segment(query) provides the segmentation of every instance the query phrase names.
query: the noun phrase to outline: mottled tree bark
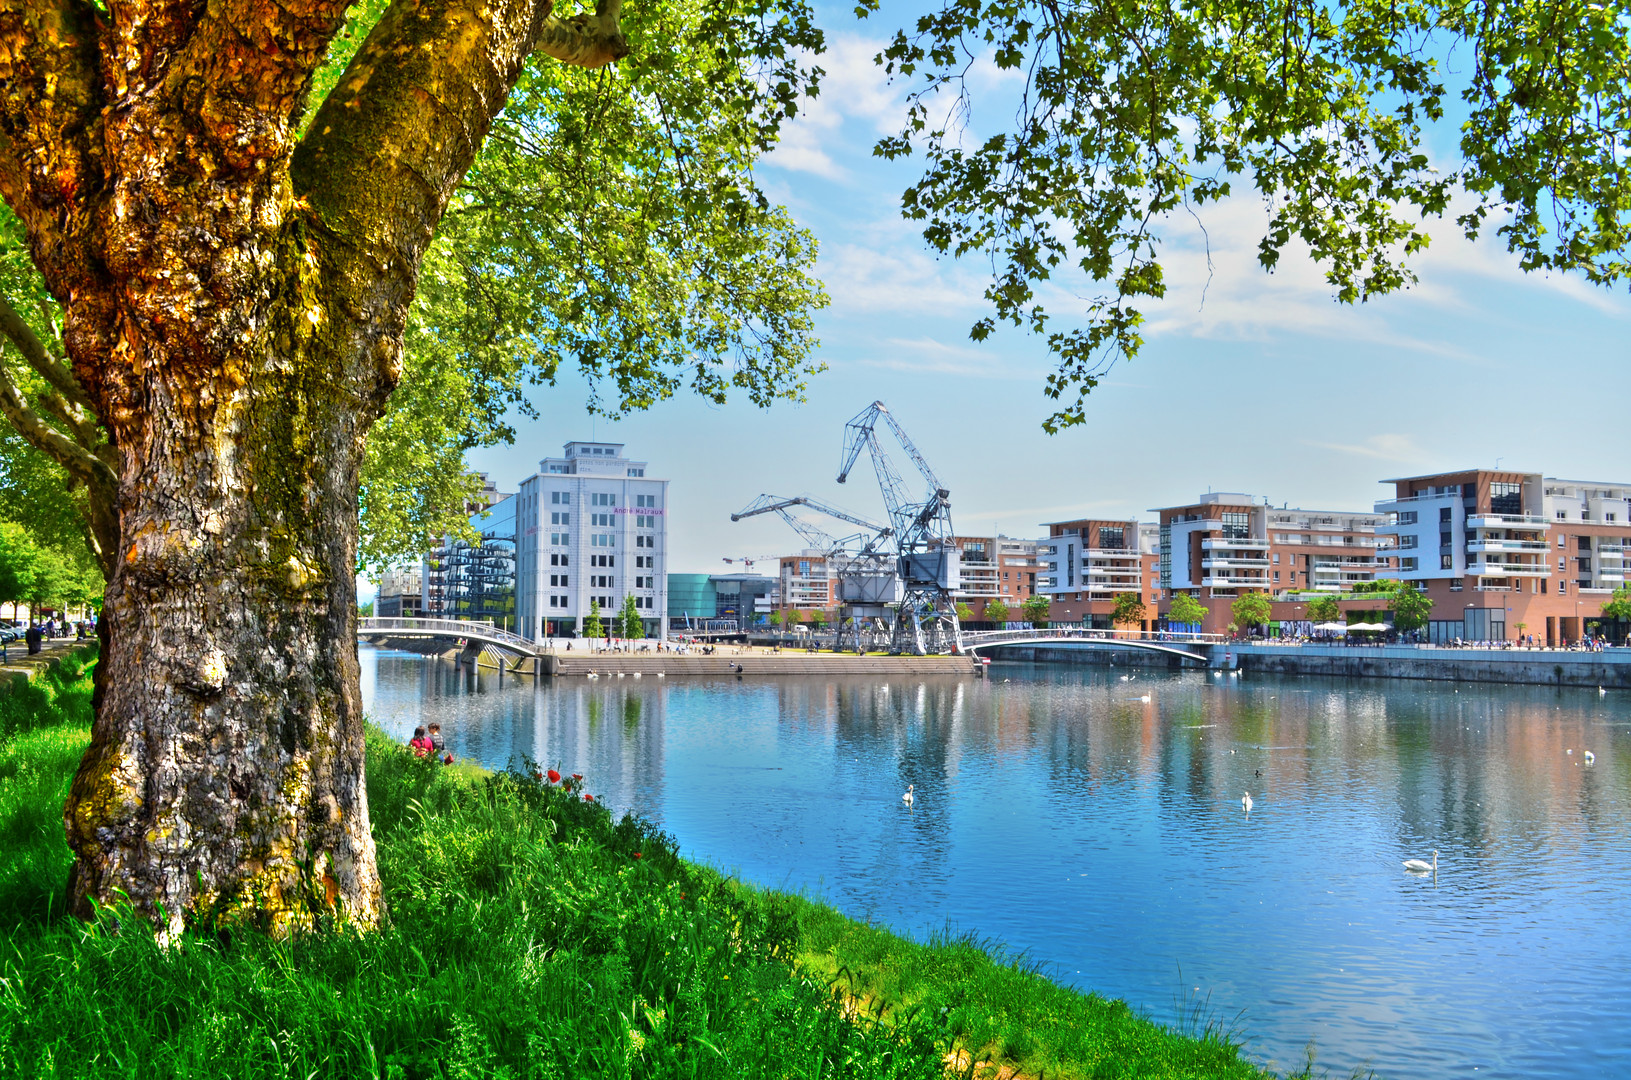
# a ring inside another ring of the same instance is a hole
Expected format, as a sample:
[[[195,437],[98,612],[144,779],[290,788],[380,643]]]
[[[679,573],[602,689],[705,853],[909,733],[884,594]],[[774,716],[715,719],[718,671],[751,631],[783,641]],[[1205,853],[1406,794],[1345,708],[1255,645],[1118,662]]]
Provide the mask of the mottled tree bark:
[[[28,227],[33,256],[65,310],[64,340],[76,383],[110,440],[117,537],[105,611],[107,638],[92,744],[74,782],[64,819],[76,859],[69,898],[76,910],[125,899],[172,935],[193,922],[252,921],[283,932],[331,915],[367,926],[379,918],[380,892],[363,782],[363,735],[355,646],[356,497],[364,437],[400,373],[401,338],[420,260],[447,200],[532,51],[595,66],[624,55],[615,5],[567,21],[553,18],[547,0],[396,0],[297,146],[295,137],[313,69],[343,19],[345,0],[112,0],[105,18],[81,0],[0,0],[0,193]]]

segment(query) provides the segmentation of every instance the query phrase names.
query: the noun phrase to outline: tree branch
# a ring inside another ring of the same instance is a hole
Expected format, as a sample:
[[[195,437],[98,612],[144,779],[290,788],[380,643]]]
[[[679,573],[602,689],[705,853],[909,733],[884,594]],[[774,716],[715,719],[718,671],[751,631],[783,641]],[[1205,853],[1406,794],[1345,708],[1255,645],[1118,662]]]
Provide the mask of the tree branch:
[[[89,449],[47,424],[26,401],[4,363],[0,361],[0,411],[29,443],[58,462],[77,479],[88,483],[99,479],[113,484],[115,478],[112,470]]]
[[[554,20],[551,0],[396,0],[372,31],[313,120],[295,153],[292,171],[297,194],[306,201],[326,242],[323,253],[337,272],[327,275],[348,318],[373,337],[363,350],[373,354],[380,388],[388,391],[399,374],[400,330],[416,284],[417,268],[458,182],[468,168],[533,51],[541,48],[569,63],[598,67],[628,53],[618,23],[620,0],[604,0],[597,14]]]
[[[119,549],[119,524],[117,510],[117,478],[111,466],[89,448],[51,427],[30,406],[13,380],[4,360],[0,357],[0,412],[28,443],[58,463],[76,480],[85,484],[88,496],[88,512],[85,524],[87,541],[97,557],[104,575],[111,578],[114,568],[112,564]]]
[[[69,401],[84,408],[89,408],[89,404],[70,370],[51,355],[34,331],[4,296],[0,294],[0,331],[12,342],[29,366]]]
[[[567,64],[591,69],[603,67],[628,55],[629,49],[620,27],[621,0],[599,0],[594,14],[583,13],[565,20],[556,19],[552,14],[547,18],[536,46],[536,51]]]

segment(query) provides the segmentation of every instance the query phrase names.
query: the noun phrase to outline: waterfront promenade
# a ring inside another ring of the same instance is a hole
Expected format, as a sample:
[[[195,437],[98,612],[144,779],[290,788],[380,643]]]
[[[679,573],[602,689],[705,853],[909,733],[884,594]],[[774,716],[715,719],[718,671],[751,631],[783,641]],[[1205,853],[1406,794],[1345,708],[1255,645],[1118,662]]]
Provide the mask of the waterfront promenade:
[[[1237,641],[1207,645],[1208,665],[1215,670],[1237,670],[1243,673],[1359,678],[1381,678],[1561,686],[1631,690],[1631,648],[1611,648],[1600,651],[1549,649],[1439,647],[1428,645],[1357,645],[1294,643],[1250,643]],[[988,650],[993,659],[1047,663],[1177,668],[1180,661],[1133,649],[1118,649],[1061,642],[1044,645],[1012,645]]]

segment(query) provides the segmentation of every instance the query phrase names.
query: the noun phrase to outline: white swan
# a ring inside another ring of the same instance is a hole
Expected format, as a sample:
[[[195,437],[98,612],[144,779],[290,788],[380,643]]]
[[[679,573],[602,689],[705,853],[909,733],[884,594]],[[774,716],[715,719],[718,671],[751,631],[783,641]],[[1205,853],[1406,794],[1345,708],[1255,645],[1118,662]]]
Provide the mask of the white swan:
[[[1585,750],[1583,754],[1585,764],[1589,766],[1595,763],[1595,754],[1589,750]]]
[[[910,807],[914,805],[914,785],[909,784],[907,792],[902,795],[902,799],[906,806]]]
[[[1151,700],[1151,695],[1147,694],[1141,696],[1138,700],[1144,703],[1149,703]]]
[[[1436,872],[1437,859],[1438,853],[1436,848],[1433,852],[1433,860],[1431,864],[1423,860],[1417,859],[1405,860],[1402,864],[1407,871],[1418,873]]]
[[[1600,685],[1598,688],[1599,695],[1606,695],[1606,689]]]
[[[1249,814],[1253,808],[1254,804],[1250,791],[1244,793],[1243,797],[1241,801],[1244,811]]]

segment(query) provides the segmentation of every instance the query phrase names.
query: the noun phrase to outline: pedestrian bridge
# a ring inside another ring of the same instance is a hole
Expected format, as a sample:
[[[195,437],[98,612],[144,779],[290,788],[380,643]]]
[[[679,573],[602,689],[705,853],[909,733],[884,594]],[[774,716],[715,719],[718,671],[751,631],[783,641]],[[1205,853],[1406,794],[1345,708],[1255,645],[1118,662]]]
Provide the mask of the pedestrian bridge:
[[[1209,647],[1226,641],[1225,635],[1197,633],[1095,629],[1074,627],[964,632],[960,635],[962,651],[977,656],[980,650],[1005,645],[1039,645],[1065,643],[1121,648],[1132,648],[1178,656],[1202,662],[1209,660]]]
[[[478,642],[527,657],[539,656],[543,652],[535,643],[517,634],[498,628],[490,622],[408,617],[370,617],[358,619],[358,637],[388,636],[402,637],[458,638],[471,642]]]

